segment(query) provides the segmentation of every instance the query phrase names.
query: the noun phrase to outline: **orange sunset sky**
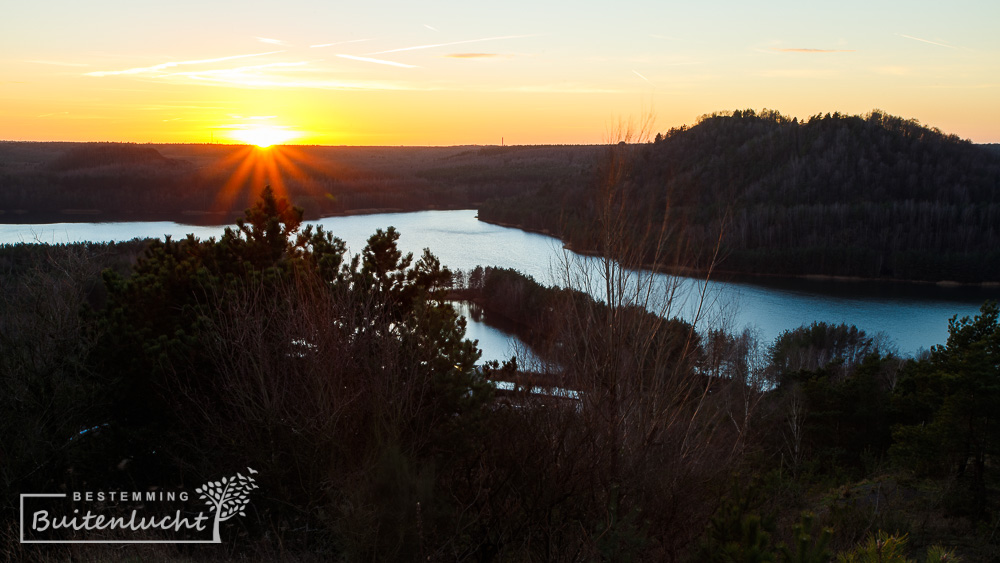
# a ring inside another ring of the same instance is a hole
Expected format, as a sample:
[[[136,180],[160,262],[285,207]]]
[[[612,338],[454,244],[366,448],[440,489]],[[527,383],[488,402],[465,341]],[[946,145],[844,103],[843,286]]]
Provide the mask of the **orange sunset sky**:
[[[37,0],[5,3],[0,38],[0,139],[161,142],[278,142],[320,144],[400,145],[519,144],[604,142],[614,122],[653,113],[656,131],[694,122],[700,114],[740,108],[773,109],[797,117],[829,112],[864,113],[876,108],[979,142],[1000,142],[1000,1],[982,1],[700,2],[644,1],[551,3],[534,1],[480,2],[194,1],[92,0],[83,2]]]

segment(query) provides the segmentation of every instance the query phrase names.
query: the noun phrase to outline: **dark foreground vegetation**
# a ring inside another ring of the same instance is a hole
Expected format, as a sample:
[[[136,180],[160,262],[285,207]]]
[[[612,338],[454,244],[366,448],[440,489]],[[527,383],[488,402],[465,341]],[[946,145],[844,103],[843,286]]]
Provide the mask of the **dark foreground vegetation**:
[[[773,344],[756,342],[753,333],[732,334],[716,329],[697,336],[681,321],[660,323],[663,330],[654,331],[660,355],[654,365],[681,365],[706,393],[705,407],[714,411],[731,431],[732,456],[724,458],[733,489],[714,492],[715,513],[687,559],[693,561],[829,561],[835,552],[846,561],[901,561],[943,542],[974,560],[995,560],[1000,554],[993,530],[1000,518],[1000,475],[995,460],[1000,431],[994,416],[1000,406],[1000,372],[997,368],[1000,339],[997,303],[986,303],[977,317],[951,320],[948,342],[917,359],[896,357],[889,345],[851,326],[816,323],[783,333]],[[591,354],[606,341],[599,325],[582,334],[552,319],[586,318],[592,321],[617,315],[608,308],[568,289],[547,288],[516,272],[488,268],[468,274],[466,294],[492,315],[505,319],[564,378],[572,378],[579,354]],[[632,338],[649,335],[646,311],[619,311]],[[788,543],[790,529],[806,537],[798,555]],[[632,342],[622,342],[629,359],[649,357]],[[633,366],[629,371],[648,384],[658,376]],[[579,389],[581,382],[557,378],[553,383]],[[707,479],[702,485],[722,487],[722,480]],[[928,562],[941,560],[928,551]],[[697,341],[685,344],[686,333]]]
[[[620,263],[639,252],[623,229],[631,223],[613,212],[601,214],[601,258],[594,267],[566,263],[563,288],[545,288],[515,272],[488,269],[455,276],[427,252],[416,260],[398,252],[395,231],[375,232],[361,254],[351,259],[333,234],[301,227],[301,212],[267,190],[244,220],[218,240],[154,241],[138,256],[138,245],[4,246],[0,258],[3,291],[0,319],[0,467],[4,555],[9,560],[120,560],[132,558],[381,561],[830,561],[957,561],[990,561],[1000,556],[1000,472],[997,465],[1000,335],[996,304],[986,304],[977,318],[951,321],[949,341],[919,359],[901,359],[854,327],[814,324],[786,333],[773,343],[757,343],[751,332],[701,331],[673,318],[677,305],[640,276],[632,285]],[[248,466],[256,469],[258,485],[246,514],[223,525],[223,546],[159,546],[133,552],[95,545],[20,545],[17,535],[19,493],[190,488]],[[517,379],[514,365],[474,367],[478,354],[446,297],[457,288],[489,310],[518,324],[548,363],[548,381],[578,391],[576,398],[557,398],[520,389],[499,399],[489,379]],[[666,267],[681,263],[683,250],[665,246],[657,255]],[[575,290],[601,288],[601,303]]]
[[[631,191],[628,207],[620,209],[638,224],[675,223],[679,240],[708,264],[716,253],[721,232],[722,240],[720,269],[736,273],[762,275],[825,275],[904,280],[979,282],[1000,280],[1000,153],[907,120],[875,111],[863,116],[819,114],[801,122],[774,112],[745,110],[704,116],[696,125],[658,134],[654,143],[636,146],[624,186]],[[598,174],[591,182],[535,189],[520,195],[492,200],[480,208],[480,219],[555,233],[581,251],[599,248],[591,225],[605,207],[601,191],[604,175]],[[653,263],[654,245],[648,245],[642,263]]]

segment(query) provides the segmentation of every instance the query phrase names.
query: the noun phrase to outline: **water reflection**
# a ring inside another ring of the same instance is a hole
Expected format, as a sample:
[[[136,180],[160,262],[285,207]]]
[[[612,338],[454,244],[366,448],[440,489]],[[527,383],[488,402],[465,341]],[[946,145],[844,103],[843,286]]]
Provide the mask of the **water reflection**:
[[[1000,288],[944,287],[928,284],[893,284],[793,279],[743,278],[709,283],[706,304],[714,319],[737,331],[748,326],[757,328],[765,342],[771,341],[783,331],[816,321],[853,324],[871,334],[886,333],[905,355],[946,341],[948,319],[953,315],[974,316],[985,299],[1000,299]],[[557,273],[566,260],[593,260],[565,251],[559,239],[479,222],[475,210],[459,210],[332,217],[313,221],[347,241],[350,252],[359,252],[376,229],[394,226],[400,232],[399,249],[419,255],[424,248],[430,248],[442,263],[454,269],[470,270],[478,265],[517,269],[544,284],[558,284],[562,278]],[[47,225],[0,225],[0,243],[36,241],[54,243],[119,240],[150,236],[160,238],[167,234],[178,238],[192,232],[202,238],[221,235],[224,227],[199,227],[166,222],[149,223],[86,223]],[[492,349],[489,360],[509,357],[508,350],[490,333],[485,328],[475,336]],[[683,278],[681,292],[690,294],[700,287],[696,279]],[[693,311],[688,308],[681,316],[690,320]]]
[[[519,366],[524,367],[536,364],[540,361],[527,345],[514,334],[513,329],[501,320],[489,317],[483,309],[474,303],[457,301],[452,303],[458,313],[462,315],[467,320],[466,338],[470,340],[477,340],[482,354],[478,364],[493,360],[501,362],[511,359],[512,356],[517,358]]]

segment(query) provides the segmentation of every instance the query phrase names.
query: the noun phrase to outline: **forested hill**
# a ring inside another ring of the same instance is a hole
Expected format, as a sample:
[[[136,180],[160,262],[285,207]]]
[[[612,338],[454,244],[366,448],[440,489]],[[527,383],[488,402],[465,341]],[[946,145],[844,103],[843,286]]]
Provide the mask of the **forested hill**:
[[[646,145],[635,146],[626,185],[628,212],[644,221],[660,219],[669,203],[673,219],[681,220],[690,251],[704,257],[723,231],[723,270],[740,273],[780,275],[830,275],[961,282],[1000,281],[1000,152],[877,110],[865,116],[819,115],[801,121],[770,111],[747,110],[704,116],[695,126],[672,129]],[[600,182],[596,181],[559,192],[540,190],[522,198],[492,201],[481,210],[480,218],[556,232],[578,246],[590,246],[586,227],[593,223]]]

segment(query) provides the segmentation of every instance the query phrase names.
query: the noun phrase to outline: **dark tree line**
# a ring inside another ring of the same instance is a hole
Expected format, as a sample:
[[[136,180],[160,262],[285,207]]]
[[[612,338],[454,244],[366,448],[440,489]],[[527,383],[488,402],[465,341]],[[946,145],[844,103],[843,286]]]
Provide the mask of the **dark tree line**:
[[[707,254],[713,251],[718,233],[724,233],[722,270],[752,274],[785,275],[819,274],[917,280],[996,281],[1000,261],[1000,154],[910,121],[875,111],[865,116],[817,115],[801,122],[770,111],[745,111],[706,115],[694,126],[671,130],[640,148],[629,172],[628,188],[634,192],[630,213],[636,223],[661,221],[664,209],[670,209],[693,253]],[[596,241],[588,239],[588,225],[596,219],[598,186],[584,184],[564,190],[539,190],[518,197],[494,200],[481,207],[482,219],[553,231],[582,249],[595,248]]]
[[[158,220],[228,224],[240,218],[242,211],[253,204],[263,182],[277,185],[278,177],[261,178],[262,171],[279,174],[284,193],[307,208],[315,217],[351,212],[380,210],[471,209],[491,197],[508,197],[530,189],[567,185],[577,181],[589,166],[598,147],[538,146],[492,148],[350,147],[287,147],[261,151],[251,147],[206,145],[143,145],[127,143],[0,143],[0,220],[15,222]]]
[[[473,270],[467,277],[468,281],[463,296],[481,306],[488,315],[497,316],[509,326],[544,360],[553,366],[565,366],[571,364],[574,358],[593,353],[603,346],[600,320],[612,313],[609,306],[578,290],[570,288],[546,287],[514,270],[489,267]],[[665,325],[655,333],[656,341],[649,345],[662,351],[663,356],[659,361],[672,367],[681,366],[688,374],[700,359],[702,351],[698,335],[690,324],[678,319],[671,319],[664,323],[653,314],[639,307],[633,306],[616,311],[631,338],[635,339],[649,337],[641,331],[652,322]],[[566,323],[569,316],[586,320],[591,324],[582,330],[574,323]],[[575,374],[570,374],[561,383],[573,388],[579,387],[580,383],[572,379]],[[694,340],[691,349],[698,352],[686,355],[683,349],[689,338]]]

